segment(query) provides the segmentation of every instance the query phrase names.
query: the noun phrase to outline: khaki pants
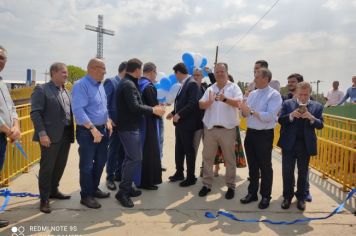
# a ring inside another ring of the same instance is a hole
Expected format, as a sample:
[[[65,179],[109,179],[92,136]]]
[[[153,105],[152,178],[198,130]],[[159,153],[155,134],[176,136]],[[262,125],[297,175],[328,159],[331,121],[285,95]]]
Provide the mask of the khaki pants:
[[[224,158],[226,168],[225,181],[228,188],[235,189],[236,167],[235,143],[236,135],[236,129],[214,128],[210,129],[204,128],[203,151],[203,161],[204,165],[203,168],[203,184],[209,188],[213,187],[212,186],[213,178],[213,167],[216,154],[219,145],[221,147]]]

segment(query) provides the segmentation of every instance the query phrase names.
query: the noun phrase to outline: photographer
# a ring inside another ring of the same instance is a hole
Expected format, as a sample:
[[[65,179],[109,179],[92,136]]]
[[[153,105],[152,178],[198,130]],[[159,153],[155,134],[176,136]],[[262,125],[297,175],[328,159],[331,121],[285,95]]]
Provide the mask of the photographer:
[[[307,182],[307,176],[310,157],[317,154],[317,138],[315,133],[315,129],[323,129],[323,120],[322,116],[323,106],[318,102],[310,100],[311,86],[308,82],[301,82],[297,84],[296,97],[292,99],[287,100],[283,103],[281,113],[278,121],[281,125],[280,138],[277,145],[282,148],[282,165],[283,187],[283,195],[284,199],[281,205],[282,209],[287,209],[290,207],[291,201],[294,195],[294,174],[295,164],[297,161],[298,170],[297,191],[295,195],[298,201],[296,206],[300,210],[305,210],[305,186]]]

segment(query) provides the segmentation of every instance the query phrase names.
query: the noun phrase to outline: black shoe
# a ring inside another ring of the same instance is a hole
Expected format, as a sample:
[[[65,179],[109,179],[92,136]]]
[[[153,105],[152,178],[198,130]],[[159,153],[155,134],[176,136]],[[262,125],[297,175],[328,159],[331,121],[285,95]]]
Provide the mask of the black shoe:
[[[44,213],[48,213],[47,214],[51,213],[51,209],[49,203],[49,201],[47,200],[41,200],[40,203],[40,211]]]
[[[253,201],[257,201],[258,199],[257,195],[255,195],[248,193],[250,194],[247,194],[244,198],[240,199],[240,202],[243,204],[247,204]]]
[[[174,174],[174,175],[169,177],[170,182],[174,182],[182,180],[184,180],[184,175],[182,175]]]
[[[86,198],[82,198],[80,202],[83,206],[84,205],[89,208],[97,209],[101,207],[101,205],[95,198],[91,197],[84,197]]]
[[[134,189],[135,188],[132,188],[129,194],[129,197],[137,197],[141,195],[142,193],[142,191]]]
[[[148,190],[158,190],[158,186],[153,185],[151,186],[138,186],[138,188]]]
[[[123,207],[132,208],[134,207],[134,205],[130,197],[126,194],[120,192],[116,194],[115,197],[121,204]]]
[[[112,180],[107,180],[106,183],[107,188],[110,190],[112,190],[112,191],[117,189],[115,182]]]
[[[5,220],[0,220],[0,228],[1,228],[5,227],[9,225],[9,221]]]
[[[282,203],[281,206],[282,209],[289,209],[291,204],[291,200],[289,199],[287,199],[285,198]]]
[[[62,193],[59,191],[55,192],[57,193],[50,194],[49,198],[55,199],[66,200],[71,198],[71,197],[70,195],[66,195]]]
[[[228,188],[228,189],[225,195],[225,198],[229,200],[230,199],[234,198],[235,192],[235,190],[231,188]]]
[[[304,211],[306,207],[305,201],[303,200],[298,200],[297,203],[297,208],[302,211]]]
[[[271,198],[267,198],[263,197],[259,203],[258,206],[259,209],[265,209],[269,207],[270,199]]]
[[[201,190],[199,192],[199,196],[202,197],[206,196],[211,190],[212,189],[205,187],[207,186],[203,186]]]
[[[182,187],[187,187],[193,185],[195,185],[197,180],[197,178],[188,179],[188,177],[186,180],[182,181],[179,185]]]
[[[99,189],[98,189],[94,192],[93,196],[96,198],[108,198],[110,197],[110,193],[108,192],[104,192]]]

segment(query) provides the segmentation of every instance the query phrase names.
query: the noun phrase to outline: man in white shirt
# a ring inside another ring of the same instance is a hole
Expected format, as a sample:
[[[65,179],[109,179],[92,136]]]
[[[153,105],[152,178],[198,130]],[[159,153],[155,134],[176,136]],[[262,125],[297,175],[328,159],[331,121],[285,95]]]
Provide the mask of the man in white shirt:
[[[327,95],[327,101],[325,105],[327,107],[331,106],[335,106],[340,103],[340,102],[344,96],[344,93],[338,89],[339,85],[339,81],[334,81],[332,85],[333,87],[333,89],[328,92]]]
[[[200,109],[204,109],[205,113],[203,118],[204,128],[203,151],[203,186],[199,193],[200,197],[206,196],[211,190],[213,179],[213,171],[214,159],[219,145],[221,147],[226,167],[226,174],[225,179],[228,189],[225,195],[225,199],[233,199],[235,192],[236,162],[235,150],[236,128],[239,124],[238,109],[237,109],[243,97],[241,90],[237,85],[229,81],[227,67],[225,63],[217,63],[215,67],[215,74],[216,82],[206,90],[199,102]]]

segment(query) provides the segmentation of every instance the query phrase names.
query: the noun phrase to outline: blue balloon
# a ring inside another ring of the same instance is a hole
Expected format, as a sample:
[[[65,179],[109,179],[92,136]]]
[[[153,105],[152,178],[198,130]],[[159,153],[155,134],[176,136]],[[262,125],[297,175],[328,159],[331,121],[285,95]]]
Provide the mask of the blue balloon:
[[[168,91],[170,90],[171,85],[172,85],[170,80],[168,78],[164,77],[160,80],[160,83],[161,89]]]
[[[187,67],[191,67],[192,65],[194,68],[194,58],[192,54],[190,53],[185,53],[182,55],[182,59],[184,63]]]
[[[202,68],[206,66],[207,64],[207,58],[203,57],[202,62],[200,66],[200,68]]]
[[[171,85],[172,85],[178,82],[177,78],[176,78],[175,74],[171,74],[170,76],[169,74],[169,79],[171,83]]]
[[[160,83],[157,83],[154,85],[156,89],[160,89],[161,87]]]

